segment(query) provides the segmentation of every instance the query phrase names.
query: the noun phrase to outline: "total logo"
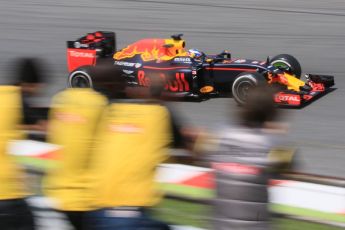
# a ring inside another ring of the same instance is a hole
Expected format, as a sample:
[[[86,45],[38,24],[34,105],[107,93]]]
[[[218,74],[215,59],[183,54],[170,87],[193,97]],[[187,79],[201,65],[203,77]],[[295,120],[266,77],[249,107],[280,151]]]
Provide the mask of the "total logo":
[[[275,96],[276,100],[281,101],[287,101],[300,102],[300,97],[297,95],[277,95]]]
[[[69,52],[70,56],[74,57],[89,58],[94,58],[96,57],[94,53],[85,52],[81,52],[70,50]]]

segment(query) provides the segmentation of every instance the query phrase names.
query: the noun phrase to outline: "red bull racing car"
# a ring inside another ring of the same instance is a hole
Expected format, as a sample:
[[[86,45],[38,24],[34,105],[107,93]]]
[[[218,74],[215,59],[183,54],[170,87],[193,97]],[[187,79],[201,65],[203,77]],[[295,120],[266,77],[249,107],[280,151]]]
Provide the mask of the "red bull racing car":
[[[279,90],[273,98],[277,104],[298,107],[305,104],[318,96],[326,93],[334,84],[333,76],[306,74],[305,80],[301,80],[301,67],[299,63],[293,56],[286,54],[281,54],[263,61],[257,60],[232,58],[230,52],[224,51],[215,55],[207,55],[195,49],[185,50],[186,43],[181,34],[174,35],[167,39],[153,38],[139,40],[118,51],[116,49],[115,32],[99,31],[86,35],[74,41],[67,41],[67,56],[69,75],[69,87],[92,87],[95,80],[90,71],[91,67],[105,62],[121,69],[121,76],[113,76],[125,78],[128,85],[135,87],[149,87],[154,77],[159,78],[165,83],[165,93],[178,97],[202,99],[228,92],[230,92],[238,104],[244,104],[249,90],[257,85],[263,83],[278,86]]]

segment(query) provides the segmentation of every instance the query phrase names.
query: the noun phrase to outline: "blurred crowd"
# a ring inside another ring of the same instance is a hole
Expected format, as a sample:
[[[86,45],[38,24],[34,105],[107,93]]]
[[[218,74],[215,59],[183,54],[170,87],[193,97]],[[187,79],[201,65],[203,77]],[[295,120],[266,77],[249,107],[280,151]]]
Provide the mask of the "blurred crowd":
[[[162,97],[163,83],[153,77],[149,88],[127,88],[116,69],[109,67],[95,67],[93,74],[105,78],[117,78],[100,87],[88,88],[67,88],[56,94],[52,99],[48,110],[37,109],[30,105],[30,98],[38,94],[45,83],[40,68],[39,60],[31,58],[21,58],[16,65],[16,79],[12,85],[0,85],[0,230],[22,230],[37,229],[32,211],[26,201],[27,197],[33,195],[24,187],[25,170],[11,158],[7,147],[10,141],[25,138],[23,131],[32,130],[45,132],[47,142],[62,146],[57,159],[58,163],[46,172],[41,185],[44,196],[50,199],[56,211],[65,215],[74,229],[101,230],[117,229],[122,230],[147,230],[170,229],[169,224],[153,218],[149,209],[159,203],[164,196],[155,183],[155,173],[158,165],[171,159],[169,150],[173,148],[182,148],[188,152],[190,161],[213,168],[215,173],[216,197],[213,202],[212,228],[217,229],[270,229],[267,186],[269,179],[287,169],[293,156],[293,151],[285,147],[282,140],[287,128],[280,123],[279,111],[275,106],[273,100],[273,91],[264,85],[252,89],[248,96],[248,101],[240,110],[238,127],[225,125],[215,133],[182,123],[173,109]]]

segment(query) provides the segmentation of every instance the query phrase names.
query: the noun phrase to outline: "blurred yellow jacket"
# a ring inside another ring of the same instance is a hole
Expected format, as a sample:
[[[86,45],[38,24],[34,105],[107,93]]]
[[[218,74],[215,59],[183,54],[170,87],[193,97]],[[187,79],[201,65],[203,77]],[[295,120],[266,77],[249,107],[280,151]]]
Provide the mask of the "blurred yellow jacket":
[[[61,145],[62,149],[59,153],[57,166],[47,173],[47,175],[43,182],[44,186],[44,193],[55,201],[57,209],[68,211],[82,211],[90,209],[90,203],[93,199],[88,192],[90,183],[89,162],[93,156],[91,156],[94,134],[102,113],[107,104],[107,98],[91,89],[83,88],[74,88],[72,89],[67,89],[59,93],[53,98],[51,110],[49,114],[48,133],[47,141],[54,144]]]
[[[0,200],[20,198],[27,194],[24,189],[24,182],[23,173],[21,169],[14,163],[12,157],[8,153],[8,145],[11,140],[17,139],[22,137],[21,133],[18,129],[21,121],[22,115],[22,106],[21,102],[20,89],[14,86],[0,86]]]
[[[167,158],[168,145],[171,143],[170,116],[168,110],[163,106],[156,104],[132,103],[123,102],[125,103],[114,103],[110,105],[102,121],[103,123],[98,132],[94,155],[100,156],[92,163],[95,163],[95,174],[98,179],[94,193],[97,194],[98,202],[98,207],[131,206],[150,206],[155,204],[160,200],[161,195],[156,188],[154,179],[156,166]]]

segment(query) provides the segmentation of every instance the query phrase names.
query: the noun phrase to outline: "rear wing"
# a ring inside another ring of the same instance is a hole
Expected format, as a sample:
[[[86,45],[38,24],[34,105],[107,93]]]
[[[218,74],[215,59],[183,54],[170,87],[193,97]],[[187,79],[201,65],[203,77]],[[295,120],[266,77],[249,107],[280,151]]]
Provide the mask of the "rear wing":
[[[97,32],[90,33],[76,40],[72,41],[67,41],[67,61],[68,71],[71,72],[81,66],[92,65],[96,65],[98,59],[103,58],[112,57],[116,49],[116,36],[114,32],[102,31],[95,31]]]

